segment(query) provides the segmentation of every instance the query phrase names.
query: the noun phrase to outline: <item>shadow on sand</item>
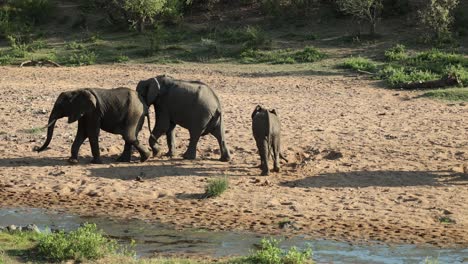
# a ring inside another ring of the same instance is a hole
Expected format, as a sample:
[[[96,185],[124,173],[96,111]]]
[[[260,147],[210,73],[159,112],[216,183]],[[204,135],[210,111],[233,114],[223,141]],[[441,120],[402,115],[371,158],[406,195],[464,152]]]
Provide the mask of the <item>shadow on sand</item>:
[[[305,178],[291,181],[285,181],[280,183],[280,186],[304,188],[335,188],[380,187],[399,187],[422,186],[444,186],[448,184],[452,185],[455,184],[464,185],[468,184],[468,179],[463,177],[463,174],[449,171],[355,171],[353,172],[331,173],[326,173],[313,176],[309,176]]]

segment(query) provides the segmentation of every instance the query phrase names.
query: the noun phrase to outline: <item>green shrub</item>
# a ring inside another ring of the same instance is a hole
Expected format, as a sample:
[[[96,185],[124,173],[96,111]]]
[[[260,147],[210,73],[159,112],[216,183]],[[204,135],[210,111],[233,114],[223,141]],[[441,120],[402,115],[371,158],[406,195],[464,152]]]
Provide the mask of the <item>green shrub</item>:
[[[210,180],[205,188],[205,192],[204,197],[209,198],[219,196],[227,190],[229,186],[229,182],[227,178],[228,177],[221,177],[219,178],[215,178]]]
[[[450,65],[445,69],[444,74],[446,76],[451,76],[455,77],[461,82],[461,86],[468,86],[468,69],[464,67],[463,67],[459,64],[457,65]]]
[[[74,231],[67,233],[60,231],[56,233],[51,233],[43,235],[39,239],[37,247],[38,254],[45,259],[53,261],[78,260],[83,260],[87,259],[94,260],[102,257],[106,255],[116,253],[117,247],[117,243],[104,237],[101,231],[97,229],[96,224],[85,224]]]
[[[0,65],[8,65],[12,63],[13,59],[9,54],[0,54]]]
[[[251,50],[247,50],[241,53],[240,57],[242,63],[260,63],[283,64],[306,63],[315,62],[320,60],[326,57],[326,55],[315,48],[311,47],[306,47],[302,50],[293,50],[289,49],[281,50],[267,51]]]
[[[406,53],[406,48],[404,45],[398,44],[396,46],[389,49],[385,51],[385,58],[389,61],[400,61],[405,59],[409,56]]]
[[[77,66],[92,65],[96,63],[97,55],[92,51],[86,50],[88,49],[84,49],[73,53],[69,56],[68,60],[66,63],[73,66]]]
[[[450,27],[454,20],[452,12],[459,4],[459,0],[429,0],[426,8],[419,12],[421,20],[421,24],[426,27],[427,30],[432,32],[434,34],[431,36],[427,36],[427,39],[430,40],[434,39],[439,42],[441,41],[445,41],[451,38],[451,34]]]
[[[369,60],[369,59],[361,57],[353,57],[346,59],[340,66],[347,69],[351,69],[356,71],[360,71],[375,72],[377,69],[377,65]]]
[[[393,66],[385,66],[379,73],[380,78],[386,81],[389,86],[394,87],[398,87],[403,84],[407,83],[420,82],[435,80],[440,78],[440,76],[432,72],[427,70],[409,69],[403,67]]]
[[[85,48],[85,46],[81,43],[79,43],[75,41],[70,41],[72,42],[69,42],[65,44],[65,48],[68,50],[81,50]]]
[[[115,58],[115,62],[122,63],[127,62],[129,61],[129,57],[125,55],[121,55],[123,54],[120,55]]]
[[[248,26],[244,28],[234,29],[231,28],[217,32],[215,37],[219,42],[229,44],[241,44],[244,50],[249,49],[267,49],[271,48],[272,41],[264,31],[258,27],[254,26]]]
[[[285,251],[279,248],[279,241],[275,239],[262,239],[260,249],[248,256],[242,259],[239,263],[272,264],[298,264],[313,263],[311,258],[312,252],[310,248],[306,250],[301,251],[294,247],[287,251]]]

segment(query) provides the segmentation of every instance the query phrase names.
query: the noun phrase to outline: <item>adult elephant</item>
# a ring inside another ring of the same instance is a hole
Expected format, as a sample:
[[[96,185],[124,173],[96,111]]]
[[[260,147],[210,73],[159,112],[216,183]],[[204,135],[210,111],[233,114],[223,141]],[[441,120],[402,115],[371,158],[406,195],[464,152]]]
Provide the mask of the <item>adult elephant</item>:
[[[175,156],[175,140],[174,129],[177,124],[189,130],[190,136],[190,140],[188,148],[182,157],[185,159],[195,159],[197,144],[201,136],[208,134],[212,134],[218,141],[221,153],[220,161],[229,161],[231,157],[225,141],[223,113],[219,99],[212,89],[202,82],[178,80],[165,75],[161,75],[154,78],[140,81],[137,86],[137,91],[144,99],[149,106],[154,104],[156,116],[156,122],[150,138],[149,143],[153,151],[153,156],[159,153],[158,139],[165,133],[167,137],[167,142],[169,150],[167,156]]]
[[[151,154],[149,150],[142,147],[137,138],[138,134],[142,127],[145,115],[148,116],[148,108],[141,97],[133,90],[121,87],[114,89],[80,89],[71,91],[63,92],[59,95],[50,114],[46,142],[40,147],[35,147],[34,150],[40,152],[45,150],[51,141],[53,134],[56,121],[61,118],[68,117],[68,123],[72,123],[78,120],[78,129],[73,143],[71,149],[70,163],[78,163],[78,155],[79,149],[86,138],[89,138],[93,157],[91,163],[102,163],[100,157],[100,152],[98,140],[100,129],[115,134],[121,134],[125,142],[124,149],[118,161],[125,162],[129,162],[131,158],[131,150],[133,145],[139,152],[142,162],[148,159]]]

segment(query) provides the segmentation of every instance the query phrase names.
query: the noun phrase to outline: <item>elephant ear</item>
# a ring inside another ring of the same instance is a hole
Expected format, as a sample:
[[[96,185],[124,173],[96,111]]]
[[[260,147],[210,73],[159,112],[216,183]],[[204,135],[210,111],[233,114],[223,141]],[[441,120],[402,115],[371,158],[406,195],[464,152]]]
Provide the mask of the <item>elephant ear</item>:
[[[259,105],[258,104],[252,113],[251,118],[252,116],[252,120],[256,114],[262,110],[262,107]]]
[[[144,80],[140,81],[137,86],[137,90],[138,94],[140,94],[146,102],[147,105],[151,105],[155,103],[157,97],[160,91],[160,85],[157,79],[155,78],[150,78],[152,79]]]
[[[68,118],[68,123],[72,123],[76,121],[81,118],[84,114],[95,110],[97,105],[97,99],[95,95],[91,91],[87,89],[79,90],[70,98],[70,114]]]

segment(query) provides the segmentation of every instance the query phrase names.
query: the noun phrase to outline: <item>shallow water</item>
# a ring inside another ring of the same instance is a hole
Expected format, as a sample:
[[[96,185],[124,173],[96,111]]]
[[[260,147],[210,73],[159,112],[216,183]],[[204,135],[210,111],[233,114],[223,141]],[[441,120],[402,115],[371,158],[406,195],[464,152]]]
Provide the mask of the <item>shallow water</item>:
[[[46,228],[71,230],[77,228],[81,223],[88,222],[96,223],[99,228],[103,230],[110,236],[122,243],[128,243],[133,239],[136,243],[135,249],[139,256],[149,256],[156,253],[167,254],[200,255],[208,255],[214,257],[235,256],[246,255],[258,245],[262,236],[250,233],[228,232],[217,232],[201,230],[189,230],[177,231],[166,225],[145,222],[140,220],[115,220],[102,217],[82,217],[62,212],[39,209],[21,208],[14,208],[6,209],[2,208],[0,212],[0,227],[12,224],[19,226],[33,223],[42,229]],[[468,263],[468,248],[455,248],[441,249],[427,246],[370,244],[366,245],[353,245],[348,243],[325,240],[308,240],[299,236],[291,239],[285,239],[280,245],[285,248],[293,246],[304,248],[310,245],[313,251],[313,259],[318,263],[384,263],[388,264],[401,263],[423,263],[427,257],[438,258],[439,263]]]

